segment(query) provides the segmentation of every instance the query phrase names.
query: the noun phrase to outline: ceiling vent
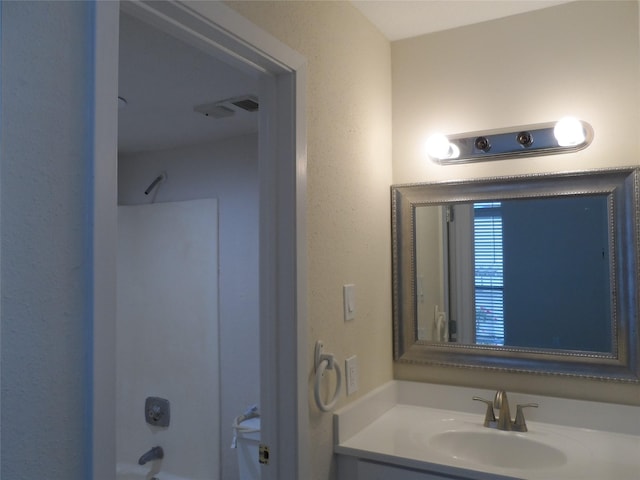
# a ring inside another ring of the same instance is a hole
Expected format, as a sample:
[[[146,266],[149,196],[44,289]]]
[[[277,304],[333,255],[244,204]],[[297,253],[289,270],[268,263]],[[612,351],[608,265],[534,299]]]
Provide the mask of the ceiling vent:
[[[216,103],[212,103],[196,106],[195,106],[193,110],[204,115],[204,116],[216,118],[223,118],[232,116],[236,113],[234,110],[223,105]]]
[[[215,118],[224,118],[233,116],[237,111],[242,110],[249,112],[255,112],[259,110],[259,104],[257,98],[251,95],[243,95],[245,96],[235,97],[212,103],[198,105],[194,107],[194,111],[202,114],[205,116]]]
[[[248,94],[247,96],[235,98],[228,101],[237,107],[250,112],[254,112],[259,110],[259,104],[256,98]]]

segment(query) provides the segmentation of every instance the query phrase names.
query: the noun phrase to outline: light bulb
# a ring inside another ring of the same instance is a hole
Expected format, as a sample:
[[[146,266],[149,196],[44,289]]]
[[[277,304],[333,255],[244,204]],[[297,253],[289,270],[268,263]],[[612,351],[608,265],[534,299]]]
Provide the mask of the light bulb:
[[[441,133],[437,133],[430,136],[425,143],[425,150],[429,157],[436,160],[449,159],[454,152],[452,146],[447,137]]]
[[[584,142],[586,138],[586,132],[581,122],[577,119],[573,117],[564,117],[555,124],[554,131],[554,135],[560,147],[561,146],[575,146]]]
[[[451,159],[455,159],[459,157],[460,155],[460,148],[454,143],[450,142],[449,146],[450,148],[450,152],[447,158]]]

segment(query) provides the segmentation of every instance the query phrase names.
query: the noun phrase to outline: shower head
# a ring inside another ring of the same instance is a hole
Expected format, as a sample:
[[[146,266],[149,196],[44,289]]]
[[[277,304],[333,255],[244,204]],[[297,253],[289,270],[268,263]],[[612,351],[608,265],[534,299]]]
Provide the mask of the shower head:
[[[166,172],[162,172],[161,174],[156,177],[145,191],[145,195],[149,195],[150,192],[160,184],[166,181],[167,177],[167,176]]]

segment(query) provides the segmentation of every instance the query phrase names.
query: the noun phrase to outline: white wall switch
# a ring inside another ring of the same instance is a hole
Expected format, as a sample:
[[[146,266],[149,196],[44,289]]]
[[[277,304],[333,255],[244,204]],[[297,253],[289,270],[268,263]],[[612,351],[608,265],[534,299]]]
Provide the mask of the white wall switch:
[[[344,317],[344,320],[347,321],[355,319],[356,312],[355,297],[355,284],[348,284],[343,286]]]
[[[358,368],[357,357],[354,355],[345,360],[346,384],[346,392],[347,396],[348,396],[354,393],[358,390]]]

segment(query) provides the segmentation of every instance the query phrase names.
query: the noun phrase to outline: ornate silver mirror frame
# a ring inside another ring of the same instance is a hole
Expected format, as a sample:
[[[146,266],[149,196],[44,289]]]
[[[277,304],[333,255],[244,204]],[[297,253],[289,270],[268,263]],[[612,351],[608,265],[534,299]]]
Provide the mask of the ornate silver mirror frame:
[[[401,185],[391,187],[392,201],[393,332],[394,340],[394,360],[403,363],[479,368],[493,370],[574,376],[620,382],[640,382],[640,343],[638,314],[639,308],[639,231],[640,223],[639,168],[622,168],[557,174],[494,178],[470,181]],[[607,200],[610,246],[611,272],[612,352],[592,352],[430,342],[418,339],[416,275],[415,209],[419,206],[435,206],[465,202],[528,198],[573,196],[578,195],[605,195]]]

